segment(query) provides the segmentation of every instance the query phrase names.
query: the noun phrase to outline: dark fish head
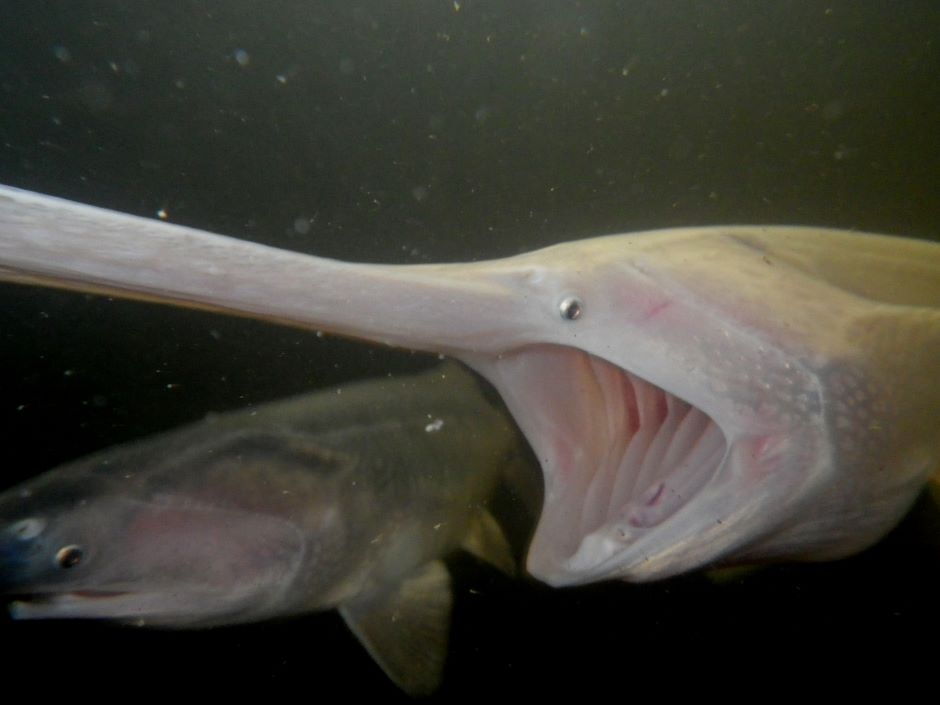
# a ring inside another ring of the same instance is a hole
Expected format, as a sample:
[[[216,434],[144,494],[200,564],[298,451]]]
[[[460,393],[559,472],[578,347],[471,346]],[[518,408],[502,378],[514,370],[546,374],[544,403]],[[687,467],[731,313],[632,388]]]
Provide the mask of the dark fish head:
[[[114,479],[54,472],[0,495],[0,591],[9,601],[13,618],[99,618],[171,626],[240,621],[258,613],[294,575],[304,553],[303,539],[295,525],[286,519],[237,506],[201,501],[189,494],[158,493],[114,487]]]

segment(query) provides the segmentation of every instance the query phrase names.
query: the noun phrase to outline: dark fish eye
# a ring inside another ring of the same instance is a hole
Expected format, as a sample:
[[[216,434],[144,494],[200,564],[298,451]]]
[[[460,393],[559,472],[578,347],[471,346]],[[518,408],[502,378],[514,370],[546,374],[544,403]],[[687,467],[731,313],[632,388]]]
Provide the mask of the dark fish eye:
[[[71,545],[60,548],[56,555],[56,563],[62,568],[71,568],[80,563],[83,557],[83,551],[81,547],[76,545]]]

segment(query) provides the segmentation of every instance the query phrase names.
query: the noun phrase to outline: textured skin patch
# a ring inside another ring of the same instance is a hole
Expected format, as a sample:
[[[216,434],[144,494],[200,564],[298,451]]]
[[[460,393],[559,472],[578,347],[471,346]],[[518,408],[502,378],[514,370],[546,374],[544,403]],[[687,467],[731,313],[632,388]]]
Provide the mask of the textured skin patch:
[[[822,385],[826,392],[826,421],[831,430],[833,441],[834,464],[844,467],[872,466],[884,463],[885,449],[891,445],[895,434],[893,425],[890,420],[894,402],[890,389],[880,387],[870,378],[865,377],[857,370],[848,364],[833,364],[821,373]]]

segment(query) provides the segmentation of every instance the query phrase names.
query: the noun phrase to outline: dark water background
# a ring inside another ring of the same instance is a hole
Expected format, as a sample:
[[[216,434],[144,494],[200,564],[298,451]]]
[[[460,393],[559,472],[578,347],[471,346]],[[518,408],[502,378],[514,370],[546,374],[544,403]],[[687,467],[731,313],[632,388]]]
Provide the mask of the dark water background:
[[[0,7],[0,182],[147,216],[164,209],[170,221],[301,251],[359,261],[417,262],[490,258],[591,235],[677,225],[743,222],[812,224],[936,238],[940,232],[940,5],[933,2],[555,2],[155,2],[1,2]],[[612,687],[624,700],[651,686],[664,696],[695,689],[713,696],[740,689],[746,678],[801,687],[812,675],[836,684],[886,681],[900,688],[916,678],[938,624],[938,523],[923,510],[879,547],[838,564],[775,568],[720,586],[695,576],[644,586],[609,584],[562,591],[510,582],[465,558],[454,559],[460,577],[449,667],[441,698],[549,695],[567,687],[590,698]],[[4,448],[3,486],[105,445],[127,441],[226,409],[347,380],[424,365],[425,358],[246,321],[78,295],[0,286],[0,440]],[[260,686],[312,698],[399,697],[333,613],[287,622],[190,633],[148,632],[102,625],[0,622],[3,675],[48,687],[138,695],[159,684],[172,689]]]

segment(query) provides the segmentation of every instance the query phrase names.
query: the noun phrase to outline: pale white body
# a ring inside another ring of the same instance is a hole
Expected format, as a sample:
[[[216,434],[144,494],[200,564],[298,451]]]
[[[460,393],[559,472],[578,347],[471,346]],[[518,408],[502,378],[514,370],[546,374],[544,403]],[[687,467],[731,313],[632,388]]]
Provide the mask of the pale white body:
[[[468,264],[396,266],[348,264],[280,250],[8,188],[0,188],[0,279],[102,292],[248,315],[397,345],[451,354],[479,371],[497,387],[533,447],[545,471],[545,504],[527,561],[532,575],[558,586],[615,577],[644,581],[715,563],[778,558],[823,559],[845,555],[869,545],[896,524],[940,461],[940,243],[814,228],[744,226],[679,229],[576,241],[508,259]]]

